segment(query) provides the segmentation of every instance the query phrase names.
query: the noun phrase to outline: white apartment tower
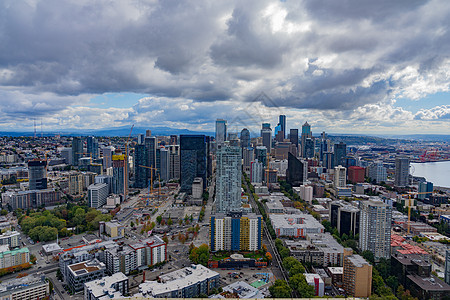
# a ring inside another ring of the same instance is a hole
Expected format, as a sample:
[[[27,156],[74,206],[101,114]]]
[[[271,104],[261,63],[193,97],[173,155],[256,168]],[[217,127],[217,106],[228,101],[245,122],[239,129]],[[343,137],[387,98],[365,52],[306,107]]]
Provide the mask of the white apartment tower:
[[[334,168],[334,185],[337,189],[338,187],[345,188],[346,186],[346,168],[340,165]]]
[[[221,213],[226,213],[232,211],[239,211],[241,204],[241,151],[240,147],[229,146],[227,143],[222,145],[218,144],[216,157],[217,161],[216,180],[216,212]]]

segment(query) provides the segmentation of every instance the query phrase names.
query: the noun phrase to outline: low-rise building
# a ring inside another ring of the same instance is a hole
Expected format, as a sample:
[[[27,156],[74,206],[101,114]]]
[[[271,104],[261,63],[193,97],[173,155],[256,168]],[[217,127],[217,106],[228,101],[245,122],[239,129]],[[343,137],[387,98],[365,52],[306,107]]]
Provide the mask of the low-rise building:
[[[16,278],[4,281],[0,285],[0,299],[5,300],[32,299],[43,299],[49,295],[49,283],[46,279],[44,275],[33,274],[20,278]]]
[[[327,274],[331,277],[332,284],[339,287],[342,286],[343,280],[343,267],[328,267],[326,270]]]
[[[305,238],[307,234],[312,233],[323,233],[324,229],[323,225],[318,221],[310,214],[286,214],[280,215],[276,214],[272,214],[269,216],[272,226],[274,229],[277,237],[285,236],[286,237]]]
[[[309,273],[305,273],[304,275],[307,283],[312,286],[314,287],[315,295],[315,296],[322,297],[324,296],[324,292],[325,286],[324,282],[320,276],[319,274]]]
[[[116,299],[120,299],[125,297],[129,292],[129,281],[127,276],[120,272],[106,277],[84,283],[84,300],[93,300]]]
[[[260,291],[260,290],[243,281],[238,281],[223,287],[223,292],[217,295],[211,296],[212,298],[219,299],[233,298],[248,299],[263,299],[264,295]]]
[[[43,245],[42,248],[44,254],[48,256],[56,255],[62,252],[64,250],[56,243],[50,243],[52,244]]]
[[[105,235],[110,238],[116,239],[121,238],[125,236],[125,226],[116,220],[112,220],[114,221],[106,222],[99,222],[99,231],[100,235]]]
[[[66,282],[68,286],[72,291],[76,292],[80,291],[84,289],[84,284],[87,282],[102,278],[105,276],[106,269],[105,264],[96,259],[91,260],[78,263],[74,264],[68,266],[68,274]]]
[[[198,265],[194,265],[160,276],[160,281],[147,281],[139,285],[139,293],[134,296],[136,297],[159,298],[193,298],[198,297],[202,294],[208,295],[212,289],[219,287],[219,274],[199,264]]]

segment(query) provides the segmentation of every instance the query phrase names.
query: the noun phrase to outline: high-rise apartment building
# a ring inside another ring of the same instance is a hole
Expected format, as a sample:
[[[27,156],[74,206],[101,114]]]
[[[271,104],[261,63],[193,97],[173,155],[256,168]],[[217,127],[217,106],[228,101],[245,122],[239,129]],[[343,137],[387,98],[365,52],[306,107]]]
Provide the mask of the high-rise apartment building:
[[[89,154],[92,159],[97,159],[99,155],[99,150],[98,141],[95,137],[91,136],[90,136],[88,137],[87,138],[87,150],[88,156]]]
[[[227,121],[222,119],[217,119],[216,122],[216,130],[215,137],[216,143],[217,145],[223,143],[225,140],[226,142],[227,132]]]
[[[306,156],[306,146],[305,148],[306,143],[306,139],[308,138],[312,139],[313,137],[312,138],[311,126],[307,123],[309,122],[305,122],[303,126],[302,124],[301,144],[301,156],[305,158]]]
[[[247,148],[243,148],[243,169],[245,172],[249,172],[250,170],[251,163],[254,159],[254,149],[250,147],[245,147]]]
[[[108,185],[105,183],[95,183],[97,184],[93,184],[88,187],[88,206],[91,207],[95,208],[99,208],[106,204],[106,200],[108,196]]]
[[[348,180],[353,183],[360,183],[364,182],[365,170],[365,168],[357,166],[351,166],[349,167],[348,168]]]
[[[223,213],[231,212],[240,210],[241,202],[241,149],[238,147],[230,146],[226,144],[220,145],[220,143],[217,147],[216,159],[217,163],[216,170],[216,212]]]
[[[79,137],[73,137],[72,142],[72,161],[74,166],[78,166],[78,161],[82,156],[83,158],[83,140]]]
[[[367,298],[371,296],[372,280],[372,266],[364,258],[359,255],[352,255],[344,256],[343,279],[344,289],[348,295],[350,295],[354,297]]]
[[[334,179],[333,183],[335,188],[342,187],[342,188],[346,187],[346,168],[340,165],[339,165],[334,168]]]
[[[148,172],[148,170],[141,166],[147,166],[148,164],[148,156],[147,149],[144,144],[139,144],[135,146],[134,157],[134,186],[137,188],[146,188],[148,185],[148,181],[149,177],[147,176]]]
[[[180,146],[176,144],[171,144],[173,145],[169,145],[170,159],[170,171],[169,175],[170,179],[179,179],[180,177]]]
[[[376,183],[386,182],[387,178],[387,170],[383,165],[381,162],[373,162],[375,163],[371,163],[368,167],[368,177],[373,181]]]
[[[422,182],[419,184],[419,188],[418,190],[419,194],[418,195],[418,199],[423,200],[430,197],[432,195],[433,189],[433,183],[429,182]]]
[[[115,154],[117,155],[113,155],[112,159],[113,163],[113,193],[116,194],[123,194],[125,191],[124,186],[125,188],[125,155],[119,154]]]
[[[261,242],[262,240],[263,221],[261,216],[254,214],[247,214],[233,213],[228,215],[222,214],[211,215],[210,224],[210,247],[213,252],[222,250],[241,251],[253,251],[260,250],[262,246]]]
[[[405,157],[396,157],[395,162],[395,170],[394,185],[398,187],[404,187],[409,185],[409,170],[410,162],[409,158]]]
[[[186,192],[191,194],[192,186],[195,177],[202,177],[203,182],[207,182],[207,146],[206,137],[203,135],[180,135],[180,170],[181,188],[181,192]]]
[[[159,150],[160,154],[160,179],[167,182],[170,178],[170,154],[169,150],[165,148],[162,148]]]
[[[31,190],[38,190],[47,189],[47,174],[46,170],[47,162],[43,160],[32,160],[28,162],[28,165],[29,188]]]
[[[390,259],[391,228],[392,214],[392,208],[388,205],[381,201],[368,200],[360,202],[360,221],[359,246],[362,251],[369,250],[373,253],[376,261],[382,258]]]

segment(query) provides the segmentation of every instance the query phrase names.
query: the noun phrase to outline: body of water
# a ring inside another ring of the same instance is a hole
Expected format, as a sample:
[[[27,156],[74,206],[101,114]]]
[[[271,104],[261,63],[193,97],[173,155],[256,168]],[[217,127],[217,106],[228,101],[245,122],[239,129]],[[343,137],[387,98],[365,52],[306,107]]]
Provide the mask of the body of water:
[[[450,161],[443,161],[439,162],[417,163],[411,163],[415,170],[412,176],[424,177],[427,181],[432,182],[434,186],[438,186],[450,188]]]

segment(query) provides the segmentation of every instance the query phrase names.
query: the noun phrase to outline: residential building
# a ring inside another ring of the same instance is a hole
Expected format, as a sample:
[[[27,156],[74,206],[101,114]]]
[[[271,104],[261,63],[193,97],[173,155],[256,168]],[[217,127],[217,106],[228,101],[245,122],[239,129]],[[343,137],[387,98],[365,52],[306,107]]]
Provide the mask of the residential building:
[[[107,184],[108,188],[108,195],[112,193],[113,176],[107,175],[97,175],[99,176],[95,176],[94,181],[95,184],[99,184],[102,183]]]
[[[429,182],[421,182],[420,184],[419,182],[418,193],[418,199],[423,200],[430,197],[432,195],[433,189],[433,183]]]
[[[334,179],[333,183],[335,188],[345,188],[346,186],[346,168],[340,165],[339,165],[334,168]]]
[[[368,166],[368,170],[367,170],[369,178],[376,183],[386,182],[387,178],[387,171],[386,169],[381,162],[374,162],[376,163],[372,163]]]
[[[170,153],[168,149],[164,148],[159,148],[160,158],[159,169],[160,179],[163,181],[167,182],[170,178]]]
[[[24,264],[26,264],[30,262],[30,253],[28,248],[23,248],[12,250],[9,249],[9,245],[3,245],[1,246],[0,247],[0,269],[18,266]]]
[[[116,154],[112,156],[113,178],[113,183],[112,185],[114,194],[124,194],[125,190],[125,181],[126,177],[125,170],[125,155],[120,154]]]
[[[29,190],[40,190],[47,189],[47,175],[46,173],[47,161],[41,160],[32,160],[28,162],[28,168],[29,186]]]
[[[216,212],[221,213],[226,213],[240,210],[241,202],[241,149],[238,147],[230,146],[227,144],[217,144],[216,161],[217,161],[216,172]]]
[[[133,248],[127,245],[123,245],[125,246],[121,246],[114,248],[105,250],[105,263],[106,267],[110,274],[115,274],[113,273],[121,272],[127,275],[129,275],[131,271],[137,269],[136,254]]]
[[[13,248],[20,247],[20,243],[19,236],[20,238],[20,233],[16,231],[9,231],[9,230],[0,235],[0,245],[7,245],[11,248]]]
[[[105,276],[106,269],[105,264],[96,259],[91,260],[78,263],[74,264],[68,266],[67,280],[66,283],[70,289],[74,292],[82,291],[84,288],[84,284],[91,281],[102,278]]]
[[[259,162],[256,158],[255,160],[251,162],[250,167],[250,181],[253,183],[262,183],[264,178],[263,176],[265,168],[264,167],[263,163]]]
[[[391,229],[392,209],[393,208],[381,201],[368,200],[360,202],[360,217],[359,240],[359,246],[362,251],[369,250],[373,253],[376,261],[377,261],[381,258],[390,258]]]
[[[180,179],[180,146],[176,144],[173,144],[168,146],[168,148],[170,152],[170,173],[169,175],[170,179]]]
[[[219,287],[219,274],[199,264],[198,265],[194,265],[159,276],[159,281],[147,281],[139,285],[139,293],[135,295],[135,297],[158,298],[197,298],[202,294],[208,295],[213,289]]]
[[[68,176],[69,195],[81,195],[83,192],[84,185],[83,174],[77,172],[75,173],[70,173]]]
[[[142,268],[164,262],[168,259],[167,254],[167,244],[158,236],[154,235],[144,240],[134,244],[130,244],[130,247],[135,251],[136,255],[136,264],[137,268]]]
[[[134,186],[137,188],[146,188],[148,185],[148,180],[149,178],[148,173],[148,169],[141,166],[148,166],[148,154],[146,146],[143,144],[139,144],[135,146],[134,157]]]
[[[203,191],[203,179],[200,177],[196,177],[193,182],[192,189],[192,198],[197,199],[202,199]]]
[[[345,159],[347,155],[346,143],[340,142],[339,144],[335,144],[334,147],[334,166],[338,166],[339,165],[344,166],[346,165],[346,161]]]
[[[359,233],[360,219],[360,210],[356,207],[342,200],[338,200],[330,203],[329,206],[329,219],[331,226],[336,228],[340,234],[355,235]]]
[[[83,157],[84,150],[83,149],[83,140],[79,137],[73,137],[72,142],[72,162],[74,166],[78,166],[79,159],[82,157]]]
[[[49,294],[49,282],[44,275],[34,274],[32,275],[28,275],[24,277],[11,279],[3,281],[0,285],[0,299],[4,300],[35,299],[45,299]]]
[[[410,162],[409,158],[405,157],[396,157],[395,162],[395,170],[394,185],[398,187],[404,187],[409,185],[409,170]]]
[[[325,286],[324,282],[320,276],[319,274],[311,273],[305,273],[304,275],[307,283],[310,285],[314,287],[314,295],[318,297],[323,297],[324,295]]]
[[[307,234],[312,233],[323,233],[324,229],[323,225],[312,216],[313,215],[300,213],[298,214],[285,214],[281,215],[277,214],[273,214],[269,215],[270,221],[275,232],[277,237],[286,237],[305,238]]]
[[[450,250],[446,250],[445,262],[444,277],[446,283],[449,284],[450,284]]]
[[[245,147],[247,148],[243,148],[243,170],[246,172],[250,172],[251,162],[254,161],[254,148],[250,147]]]
[[[260,250],[262,246],[263,222],[262,217],[253,213],[249,214],[233,213],[227,214],[229,215],[221,214],[212,215],[210,221],[210,247],[211,251],[229,250],[234,251],[253,251]]]
[[[343,285],[344,289],[348,295],[355,297],[361,297],[367,298],[371,296],[372,282],[372,267],[362,256],[355,254],[344,257],[343,275]]]
[[[7,191],[3,193],[2,198],[3,202],[9,204],[13,210],[20,208],[23,209],[36,208],[56,205],[62,203],[60,190],[59,192],[54,189],[47,189],[45,190],[34,190],[14,192]]]
[[[102,222],[104,221],[99,222],[99,231],[100,235],[105,234],[109,237],[116,239],[120,238],[125,236],[125,226],[120,223],[116,220],[114,220],[107,222]]]
[[[105,183],[95,183],[97,184],[93,184],[88,187],[88,206],[91,207],[95,208],[99,208],[106,204],[106,200],[108,196],[108,185]]]
[[[114,299],[124,298],[129,292],[129,281],[128,277],[121,272],[120,272],[99,279],[87,282],[84,285],[84,300],[95,300]]]
[[[95,137],[91,136],[90,136],[88,137],[87,138],[87,150],[88,156],[89,154],[92,159],[97,159],[99,156],[99,150],[98,141]]]

